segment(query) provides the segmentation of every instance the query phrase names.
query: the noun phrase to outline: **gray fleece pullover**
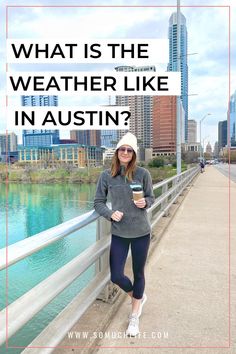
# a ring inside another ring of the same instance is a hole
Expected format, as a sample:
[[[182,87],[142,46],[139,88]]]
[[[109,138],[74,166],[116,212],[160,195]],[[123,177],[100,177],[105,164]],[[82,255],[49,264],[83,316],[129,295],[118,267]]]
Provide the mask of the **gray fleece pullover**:
[[[148,218],[146,209],[150,207],[154,202],[155,198],[153,193],[152,180],[149,171],[141,167],[137,167],[133,177],[133,181],[131,184],[123,174],[121,169],[121,173],[114,177],[111,176],[110,170],[103,171],[98,181],[96,193],[94,201],[94,207],[97,212],[112,223],[111,231],[114,235],[126,238],[131,238],[140,237],[150,233],[151,227]],[[146,208],[139,208],[134,204],[131,186],[132,183],[139,184],[142,186],[146,203]],[[118,210],[124,213],[123,218],[118,222],[112,220],[111,217],[112,213],[117,210]],[[106,204],[108,195],[110,198],[112,206],[112,210],[108,208]]]

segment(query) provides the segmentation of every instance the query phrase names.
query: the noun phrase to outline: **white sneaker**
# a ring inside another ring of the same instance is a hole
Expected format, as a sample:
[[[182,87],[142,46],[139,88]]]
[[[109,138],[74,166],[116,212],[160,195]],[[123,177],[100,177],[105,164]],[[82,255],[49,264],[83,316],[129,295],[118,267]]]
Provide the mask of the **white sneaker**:
[[[126,334],[128,336],[135,336],[139,334],[139,320],[137,314],[133,313],[135,314],[130,315],[128,329],[127,327]]]
[[[143,297],[141,301],[138,313],[137,315],[139,319],[140,315],[141,317],[142,309],[144,305],[147,300],[147,296],[144,292]]]

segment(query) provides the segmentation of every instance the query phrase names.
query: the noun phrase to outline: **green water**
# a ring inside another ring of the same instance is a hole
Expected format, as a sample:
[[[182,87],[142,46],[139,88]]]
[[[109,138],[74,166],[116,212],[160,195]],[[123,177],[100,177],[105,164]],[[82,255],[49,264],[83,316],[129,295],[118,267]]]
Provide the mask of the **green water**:
[[[95,185],[83,184],[56,184],[52,185],[36,184],[9,184],[7,191],[5,185],[0,185],[0,228],[3,232],[0,241],[0,248],[5,247],[7,239],[9,245],[73,218],[86,212],[93,208],[93,200],[95,192]],[[86,227],[58,241],[44,249],[9,267],[8,272],[8,295],[6,300],[6,270],[0,272],[1,290],[1,309],[5,307],[7,300],[9,304],[75,257],[95,241],[96,237],[95,233],[96,225],[93,223]],[[33,339],[70,301],[88,282],[94,275],[94,266],[91,266],[85,273],[38,314],[22,329],[15,334],[9,341],[9,346],[23,347],[30,343]],[[8,353],[20,353],[23,349],[8,349]]]

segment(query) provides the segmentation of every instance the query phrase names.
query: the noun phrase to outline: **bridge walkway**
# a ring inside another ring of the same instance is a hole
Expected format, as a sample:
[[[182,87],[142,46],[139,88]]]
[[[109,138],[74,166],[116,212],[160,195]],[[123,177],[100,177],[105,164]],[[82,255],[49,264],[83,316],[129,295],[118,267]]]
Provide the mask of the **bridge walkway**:
[[[90,353],[129,354],[133,348],[137,354],[157,352],[161,354],[187,354],[191,353],[212,354],[231,354],[236,353],[236,221],[235,213],[236,207],[236,183],[231,182],[229,195],[229,179],[212,166],[206,168],[206,172],[197,177],[164,233],[160,241],[150,254],[146,268],[146,293],[148,298],[143,310],[140,320],[140,335],[134,338],[126,338],[124,334],[128,323],[128,315],[131,309],[130,300],[127,296],[114,314],[106,329],[101,334],[101,339],[97,341],[96,346],[88,349],[69,349],[76,353]],[[88,317],[87,328],[91,331],[96,331],[95,325],[96,321]],[[81,345],[79,340],[70,340],[66,339],[62,345]],[[57,348],[54,353],[61,354],[69,351]],[[231,277],[229,280],[229,253],[231,261]],[[229,287],[231,287],[231,297],[229,297]],[[231,311],[228,310],[231,301]]]

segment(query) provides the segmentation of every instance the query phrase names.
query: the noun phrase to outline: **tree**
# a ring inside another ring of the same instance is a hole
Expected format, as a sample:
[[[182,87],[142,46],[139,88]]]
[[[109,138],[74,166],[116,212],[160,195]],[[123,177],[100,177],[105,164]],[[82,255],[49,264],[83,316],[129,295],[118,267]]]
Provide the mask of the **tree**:
[[[156,168],[160,167],[163,167],[164,165],[164,159],[160,157],[156,157],[158,158],[155,158],[149,162],[148,166],[151,167],[158,167]]]
[[[236,163],[236,150],[231,150],[230,153],[230,163]],[[225,155],[223,157],[223,161],[228,163],[229,161],[229,155],[228,150]]]
[[[198,162],[199,153],[196,151],[182,151],[182,157],[183,161],[187,164],[189,164],[193,163]]]

